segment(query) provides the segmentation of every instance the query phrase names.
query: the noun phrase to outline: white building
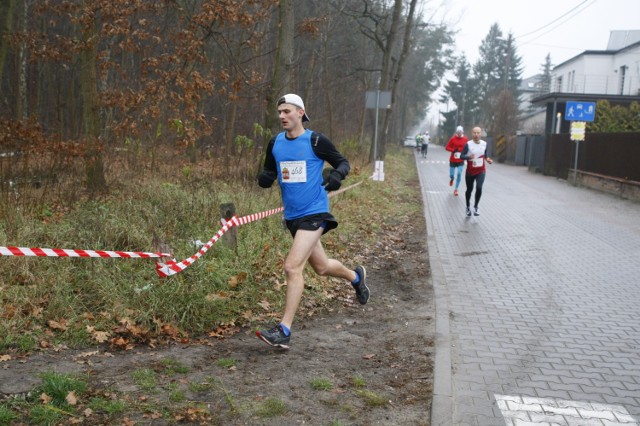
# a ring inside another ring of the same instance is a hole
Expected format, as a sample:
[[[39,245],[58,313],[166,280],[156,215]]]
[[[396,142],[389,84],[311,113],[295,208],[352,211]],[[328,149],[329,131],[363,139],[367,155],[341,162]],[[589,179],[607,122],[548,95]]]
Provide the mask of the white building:
[[[609,42],[606,50],[588,50],[554,67],[552,71],[550,93],[542,94],[531,99],[530,103],[547,109],[544,113],[545,133],[568,132],[570,123],[562,118],[567,101],[575,101],[596,102],[600,100],[607,100],[613,105],[626,105],[640,100],[640,30],[617,30],[610,32]],[[542,115],[534,114],[523,118],[520,127],[523,133],[537,133]]]
[[[611,31],[608,45],[606,50],[588,50],[554,67],[552,74],[552,82],[551,91],[559,93],[571,93],[638,96],[640,92],[640,30],[627,30],[623,31]]]

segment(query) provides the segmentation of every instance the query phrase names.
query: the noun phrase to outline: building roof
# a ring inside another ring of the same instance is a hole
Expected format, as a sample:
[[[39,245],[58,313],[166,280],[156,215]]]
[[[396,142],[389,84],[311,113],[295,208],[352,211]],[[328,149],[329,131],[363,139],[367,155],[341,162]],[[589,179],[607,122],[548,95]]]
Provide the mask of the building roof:
[[[636,43],[640,41],[640,30],[614,30],[610,32],[609,43],[608,41],[607,50],[619,50]]]
[[[594,102],[605,100],[609,101],[613,105],[627,105],[633,102],[640,102],[640,96],[622,95],[589,94],[581,93],[570,93],[554,92],[552,93],[547,93],[533,98],[530,102],[535,105],[544,105],[548,103],[557,102],[577,101]]]
[[[627,30],[623,31],[611,31],[609,43],[606,50],[587,50],[555,66],[554,70],[563,66],[577,59],[586,55],[608,55],[612,56],[620,53],[626,50],[640,46],[640,30]],[[616,34],[618,33],[625,33],[623,34]]]

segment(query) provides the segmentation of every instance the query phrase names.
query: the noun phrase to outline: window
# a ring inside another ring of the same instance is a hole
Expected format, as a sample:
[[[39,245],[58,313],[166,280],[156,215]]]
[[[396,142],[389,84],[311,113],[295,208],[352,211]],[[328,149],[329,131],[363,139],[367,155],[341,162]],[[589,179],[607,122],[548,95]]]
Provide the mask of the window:
[[[556,92],[562,92],[563,78],[562,76],[558,76],[556,82]]]

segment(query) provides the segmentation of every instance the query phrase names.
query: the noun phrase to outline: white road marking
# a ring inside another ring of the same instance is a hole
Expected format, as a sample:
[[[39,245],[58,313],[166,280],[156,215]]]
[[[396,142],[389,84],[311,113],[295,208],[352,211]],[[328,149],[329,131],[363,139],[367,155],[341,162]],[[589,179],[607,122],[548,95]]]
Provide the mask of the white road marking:
[[[523,396],[496,395],[495,396],[497,404],[505,420],[506,426],[543,425],[560,425],[575,426],[594,425],[639,426],[638,422],[623,406],[590,402],[574,401],[551,398],[538,398]]]

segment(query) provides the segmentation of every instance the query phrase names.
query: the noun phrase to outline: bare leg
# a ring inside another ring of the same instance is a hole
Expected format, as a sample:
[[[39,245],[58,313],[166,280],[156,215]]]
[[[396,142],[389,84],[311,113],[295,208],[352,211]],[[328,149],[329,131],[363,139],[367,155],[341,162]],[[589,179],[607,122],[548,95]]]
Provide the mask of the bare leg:
[[[301,230],[297,231],[291,248],[284,264],[287,286],[284,315],[281,322],[290,329],[301,298],[304,287],[304,282],[303,273],[304,267],[312,252],[320,242],[320,238],[324,229],[319,229],[315,231]]]
[[[285,271],[287,283],[287,290],[284,315],[281,322],[290,329],[301,298],[304,287],[304,282],[303,273],[305,264],[308,260],[316,273],[322,276],[330,276],[345,279],[352,283],[356,278],[356,273],[352,270],[347,268],[340,262],[334,259],[329,259],[324,250],[320,239],[324,230],[320,229],[316,231],[297,230],[292,247],[285,261]]]
[[[333,259],[329,259],[326,254],[320,241],[318,242],[312,251],[308,261],[318,275],[340,278],[353,282],[356,278],[356,272],[344,266],[340,261]]]

